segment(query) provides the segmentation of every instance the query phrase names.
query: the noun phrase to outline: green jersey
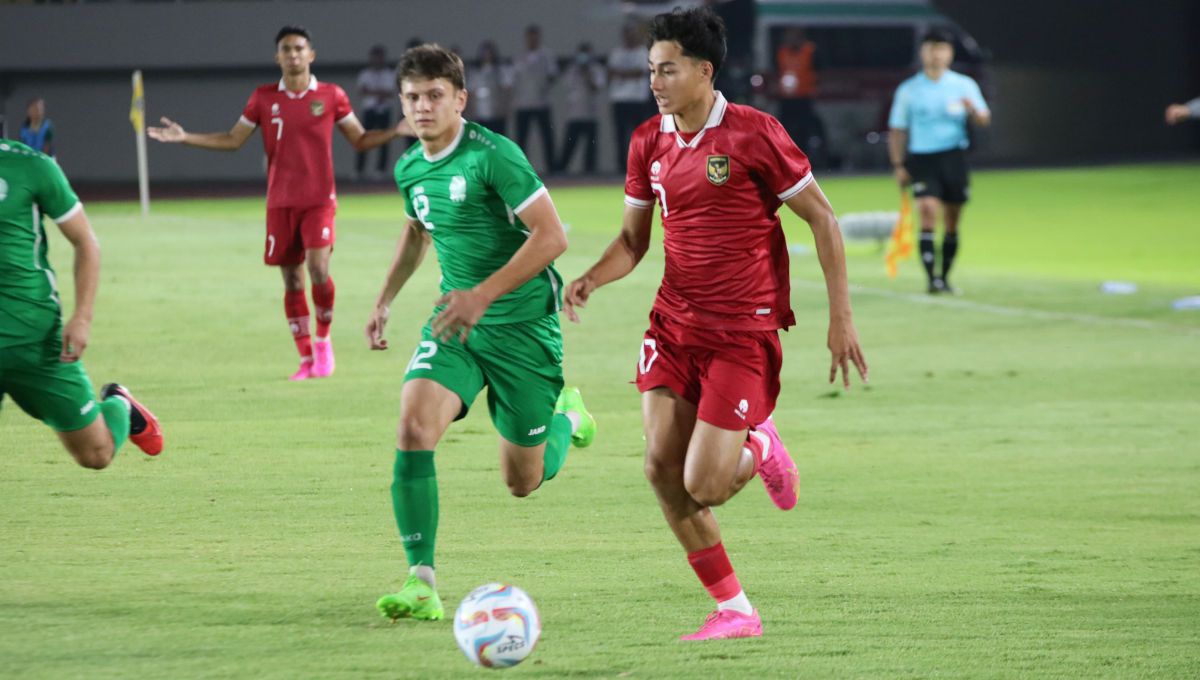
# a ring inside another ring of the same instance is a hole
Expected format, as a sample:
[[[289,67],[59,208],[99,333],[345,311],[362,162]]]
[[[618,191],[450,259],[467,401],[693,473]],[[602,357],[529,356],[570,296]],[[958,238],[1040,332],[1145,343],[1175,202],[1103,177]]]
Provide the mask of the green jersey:
[[[419,144],[414,144],[395,165],[395,180],[404,200],[406,217],[420,222],[432,237],[441,268],[441,292],[470,289],[504,266],[528,238],[529,232],[516,215],[547,191],[519,147],[509,139],[475,123],[464,121],[456,138],[447,148],[430,157]],[[562,280],[552,264],[521,286],[493,302],[479,324],[503,324],[529,320],[555,313],[560,309]]]
[[[48,246],[42,220],[44,214],[59,223],[77,215],[82,206],[62,171],[53,159],[18,142],[0,138],[0,347],[9,347],[42,340],[61,320],[61,307],[54,272],[47,259]]]

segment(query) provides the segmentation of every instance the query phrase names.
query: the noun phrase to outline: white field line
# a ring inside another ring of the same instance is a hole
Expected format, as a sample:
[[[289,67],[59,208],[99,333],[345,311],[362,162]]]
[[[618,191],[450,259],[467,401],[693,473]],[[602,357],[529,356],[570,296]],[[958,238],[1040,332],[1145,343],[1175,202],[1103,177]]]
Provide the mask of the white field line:
[[[1136,328],[1150,330],[1178,331],[1190,335],[1200,335],[1200,329],[1149,320],[1102,316],[1087,314],[1041,310],[1025,307],[1000,305],[976,302],[956,297],[906,293],[859,285],[850,285],[851,294],[862,294],[901,300],[915,304],[969,310],[993,315],[1054,321],[1066,321],[1099,326]],[[825,290],[825,283],[799,279],[792,279],[792,286]]]

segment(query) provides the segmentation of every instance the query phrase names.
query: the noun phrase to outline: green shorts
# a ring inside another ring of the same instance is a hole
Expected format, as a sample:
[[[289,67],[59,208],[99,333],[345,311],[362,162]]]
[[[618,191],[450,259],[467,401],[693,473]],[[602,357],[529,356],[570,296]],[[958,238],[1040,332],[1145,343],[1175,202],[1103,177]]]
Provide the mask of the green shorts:
[[[487,385],[489,412],[496,429],[503,438],[520,446],[537,446],[546,440],[555,405],[564,384],[562,370],[563,346],[558,317],[553,314],[533,320],[508,324],[478,325],[473,328],[465,344],[453,339],[447,342],[434,339],[429,322],[422,328],[422,339],[406,369],[405,380],[426,379],[435,381],[459,396],[463,406],[457,420],[465,416],[478,393]]]
[[[100,413],[92,384],[80,361],[65,364],[59,360],[61,349],[61,327],[56,326],[44,340],[10,347],[0,347],[0,405],[7,393],[24,412],[59,432],[80,430],[91,424]]]

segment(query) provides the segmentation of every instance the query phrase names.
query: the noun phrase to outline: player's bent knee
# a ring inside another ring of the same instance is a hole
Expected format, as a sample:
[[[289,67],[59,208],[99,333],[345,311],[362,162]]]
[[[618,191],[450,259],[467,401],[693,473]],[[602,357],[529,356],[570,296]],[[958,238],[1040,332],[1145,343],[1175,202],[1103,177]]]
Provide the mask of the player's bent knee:
[[[397,431],[397,447],[403,450],[433,450],[436,446],[437,434],[434,428],[429,427],[419,417],[412,415],[406,415],[401,418]]]
[[[679,487],[683,486],[683,470],[681,466],[673,462],[668,462],[652,455],[648,455],[644,467],[644,474],[652,486],[656,488]]]
[[[715,507],[724,504],[731,496],[730,490],[727,486],[723,488],[714,484],[710,480],[693,477],[685,477],[684,485],[687,492],[697,504],[706,507]]]
[[[79,447],[71,452],[73,456],[79,465],[85,468],[97,470],[102,470],[110,465],[114,457],[113,449],[111,445],[96,444],[96,445]]]

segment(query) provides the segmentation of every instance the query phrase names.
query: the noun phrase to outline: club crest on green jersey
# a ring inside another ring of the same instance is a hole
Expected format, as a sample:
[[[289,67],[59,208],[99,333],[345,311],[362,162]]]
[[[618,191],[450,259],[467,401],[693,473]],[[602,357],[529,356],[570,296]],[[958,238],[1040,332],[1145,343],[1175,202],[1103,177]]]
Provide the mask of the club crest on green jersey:
[[[459,203],[465,201],[467,192],[467,186],[465,178],[459,174],[451,178],[449,185],[449,196],[452,202]]]

